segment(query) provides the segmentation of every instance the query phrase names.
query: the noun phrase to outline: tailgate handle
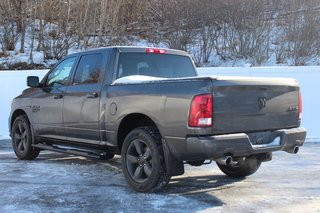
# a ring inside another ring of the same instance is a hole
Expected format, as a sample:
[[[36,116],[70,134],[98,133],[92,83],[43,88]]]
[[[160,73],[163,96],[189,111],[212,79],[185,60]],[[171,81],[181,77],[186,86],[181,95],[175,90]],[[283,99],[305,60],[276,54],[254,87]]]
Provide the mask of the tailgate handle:
[[[88,98],[97,98],[98,96],[99,95],[95,92],[91,93],[89,93],[85,96]]]

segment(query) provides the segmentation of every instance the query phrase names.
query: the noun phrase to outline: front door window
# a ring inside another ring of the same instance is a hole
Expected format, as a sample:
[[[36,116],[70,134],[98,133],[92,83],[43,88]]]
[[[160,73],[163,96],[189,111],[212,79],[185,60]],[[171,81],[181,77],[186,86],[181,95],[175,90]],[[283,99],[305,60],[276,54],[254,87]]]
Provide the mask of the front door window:
[[[63,61],[59,64],[52,70],[48,76],[46,81],[45,86],[49,87],[54,86],[62,86],[68,84],[71,70],[75,61],[76,57],[71,57],[73,58],[68,58]]]

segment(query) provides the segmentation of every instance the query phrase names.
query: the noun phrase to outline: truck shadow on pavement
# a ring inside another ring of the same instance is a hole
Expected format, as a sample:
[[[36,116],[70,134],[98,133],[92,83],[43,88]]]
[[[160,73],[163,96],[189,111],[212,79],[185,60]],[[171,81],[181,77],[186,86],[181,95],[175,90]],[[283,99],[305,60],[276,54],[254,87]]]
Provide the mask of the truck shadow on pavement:
[[[177,194],[203,202],[209,204],[209,205],[220,206],[224,204],[224,202],[217,198],[214,194],[216,192],[234,187],[234,183],[235,183],[240,181],[244,179],[232,178],[228,177],[224,175],[204,175],[200,176],[181,176],[173,177],[168,186],[164,189],[163,193]]]
[[[231,178],[224,175],[205,175],[203,176],[189,176],[187,177],[183,176],[173,177],[170,183],[167,187],[166,189],[171,191],[169,192],[172,192],[182,194],[187,194],[185,195],[193,194],[209,192],[217,191],[226,189],[228,188],[232,188],[234,183],[243,180],[244,178],[241,179],[237,178]]]

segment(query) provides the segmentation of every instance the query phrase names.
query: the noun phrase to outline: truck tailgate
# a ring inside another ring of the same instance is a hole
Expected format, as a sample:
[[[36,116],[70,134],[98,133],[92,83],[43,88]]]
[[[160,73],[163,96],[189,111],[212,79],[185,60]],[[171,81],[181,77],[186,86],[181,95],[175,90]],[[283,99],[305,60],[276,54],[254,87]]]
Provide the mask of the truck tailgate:
[[[224,77],[220,77],[215,80],[213,78],[213,108],[214,112],[213,117],[213,131],[215,134],[237,132],[250,132],[277,129],[296,127],[299,126],[299,88],[297,82],[293,79],[252,78]]]

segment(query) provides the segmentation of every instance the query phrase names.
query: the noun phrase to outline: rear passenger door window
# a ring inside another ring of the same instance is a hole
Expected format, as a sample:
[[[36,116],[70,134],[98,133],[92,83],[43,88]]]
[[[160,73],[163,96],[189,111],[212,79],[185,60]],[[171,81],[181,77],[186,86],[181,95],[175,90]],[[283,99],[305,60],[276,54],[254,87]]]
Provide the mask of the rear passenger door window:
[[[74,85],[81,84],[94,84],[99,82],[101,78],[101,68],[103,56],[102,54],[97,53],[95,54],[83,55],[81,58],[75,73],[75,76],[73,82]]]

